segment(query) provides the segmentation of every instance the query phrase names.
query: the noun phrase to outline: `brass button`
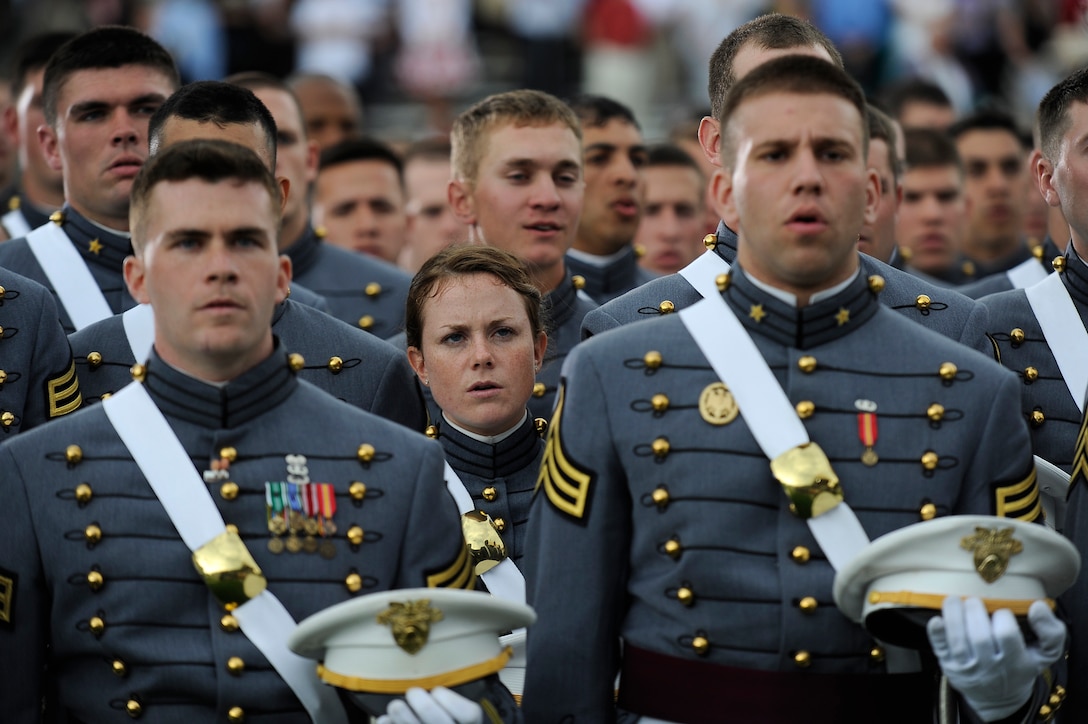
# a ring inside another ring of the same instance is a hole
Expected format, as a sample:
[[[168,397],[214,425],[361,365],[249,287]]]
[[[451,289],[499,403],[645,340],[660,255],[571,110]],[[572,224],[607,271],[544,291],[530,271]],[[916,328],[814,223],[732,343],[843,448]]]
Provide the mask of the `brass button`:
[[[95,616],[90,618],[88,623],[90,632],[97,636],[103,633],[106,626],[104,621],[100,616]]]
[[[92,499],[93,495],[92,489],[90,485],[85,483],[80,483],[75,489],[75,497],[78,503],[87,503]]]
[[[103,358],[101,354],[97,351],[93,351],[88,353],[86,358],[88,364],[92,369],[96,368],[101,365]]]
[[[869,653],[869,658],[871,663],[880,663],[884,661],[885,657],[885,650],[879,646],[874,646]]]
[[[127,674],[127,667],[121,659],[115,659],[111,664],[111,669],[113,674],[119,677],[125,677]]]
[[[668,490],[663,487],[657,487],[652,494],[652,501],[660,508],[666,508],[670,500],[670,496]]]
[[[87,542],[92,544],[100,541],[102,537],[102,531],[98,525],[92,524],[85,528],[84,534]]]
[[[4,384],[5,383],[7,378],[7,374],[4,370],[0,369],[0,385]]]
[[[1026,381],[1033,382],[1038,379],[1039,374],[1037,368],[1029,366],[1024,369],[1023,375]]]
[[[295,353],[288,354],[288,365],[291,370],[297,372],[303,369],[305,365],[305,359],[301,354]]]
[[[675,539],[671,539],[665,543],[664,548],[666,554],[675,559],[679,557],[682,551],[681,543]]]
[[[927,295],[921,294],[916,297],[915,306],[921,311],[926,311],[930,309],[932,302],[931,298]]]
[[[937,423],[943,419],[945,412],[945,408],[941,405],[937,403],[932,403],[927,409],[926,414],[929,420]]]
[[[349,487],[349,495],[355,500],[360,501],[364,499],[366,494],[366,485],[359,481],[353,481]]]
[[[101,589],[104,584],[104,578],[100,571],[91,571],[87,574],[86,578],[88,585],[92,591],[97,591]]]
[[[498,497],[498,492],[496,488],[492,486],[488,486],[483,489],[482,494],[483,498],[487,501],[491,502],[495,501]]]
[[[1065,270],[1066,266],[1066,262],[1065,258],[1061,256],[1058,256],[1053,259],[1052,264],[1053,269],[1057,272],[1061,273]]]
[[[717,237],[715,233],[709,233],[704,236],[703,242],[706,249],[714,249],[717,245]]]
[[[1055,694],[1051,694],[1048,700],[1048,704],[1052,707],[1059,707],[1062,703],[1062,698]]]
[[[227,715],[229,721],[236,722],[240,722],[244,721],[245,715],[244,710],[240,707],[235,706],[230,708]]]
[[[65,216],[62,210],[57,210],[50,214],[49,220],[55,224],[60,225],[65,222]]]
[[[802,612],[807,614],[812,613],[817,609],[818,605],[817,599],[811,596],[806,596],[799,601],[798,606]]]
[[[104,401],[112,396],[112,393],[108,392],[105,392],[100,395],[100,401]]]
[[[428,425],[424,431],[425,436],[431,439],[437,439],[439,436],[439,432],[437,426],[433,425]]]
[[[1030,416],[1030,422],[1032,426],[1037,428],[1041,426],[1045,421],[1045,417],[1044,413],[1040,410],[1033,410]]]
[[[715,285],[719,292],[725,292],[729,287],[731,283],[731,274],[722,274],[715,276]]]
[[[940,365],[938,373],[942,380],[950,381],[954,379],[958,371],[956,365],[950,362],[945,362]]]
[[[795,546],[789,555],[794,562],[801,564],[809,562],[811,555],[810,551],[807,547],[801,546]]]
[[[360,575],[356,573],[350,573],[345,579],[345,586],[350,593],[355,593],[362,589],[362,579]]]
[[[922,521],[926,521],[931,520],[936,517],[937,509],[934,503],[926,503],[919,509],[919,515]]]
[[[653,453],[656,457],[663,458],[669,454],[670,449],[670,445],[667,439],[663,438],[656,438],[652,444],[652,449]]]
[[[367,330],[373,327],[375,321],[373,316],[369,315],[364,315],[358,319],[358,325],[362,330]]]
[[[371,445],[363,442],[357,449],[357,457],[360,462],[367,463],[371,462],[374,459],[376,452],[375,448]]]
[[[1026,336],[1024,330],[1021,328],[1014,328],[1009,334],[1011,341],[1015,344],[1022,344],[1025,340]]]
[[[694,591],[690,587],[684,586],[677,590],[677,600],[684,605],[689,607],[693,605],[695,601]]]
[[[364,530],[359,526],[355,525],[350,527],[346,533],[346,536],[350,543],[357,546],[363,542],[364,536]]]
[[[808,419],[815,413],[815,404],[811,401],[806,400],[798,403],[795,407],[797,413],[800,419]]]
[[[146,377],[146,367],[142,364],[138,363],[130,366],[130,374],[133,379],[138,382],[143,382]]]
[[[799,369],[804,373],[808,374],[814,371],[817,366],[817,361],[815,357],[807,355],[800,358],[799,357],[798,364]]]
[[[966,276],[973,277],[977,271],[975,265],[970,261],[964,261],[961,266],[961,270]]]
[[[695,653],[701,656],[707,654],[710,648],[710,642],[705,636],[695,636],[692,642],[692,646]]]
[[[9,411],[4,411],[6,412],[0,413],[0,424],[4,427],[10,427],[14,424],[15,418],[14,414]]]
[[[226,665],[227,671],[232,674],[237,676],[244,672],[245,666],[244,660],[241,657],[233,656],[227,660]]]
[[[670,402],[669,398],[665,395],[660,393],[654,395],[651,399],[651,404],[654,411],[659,412],[663,412],[668,409]]]
[[[220,449],[219,456],[229,462],[234,462],[237,458],[237,451],[234,447],[228,446]]]
[[[548,426],[548,421],[544,418],[539,417],[534,419],[533,423],[534,425],[534,430],[538,435],[543,436],[547,432]]]
[[[921,457],[921,464],[925,470],[930,471],[936,469],[939,461],[938,455],[932,451],[928,451]]]
[[[142,714],[142,707],[139,701],[131,699],[126,702],[126,713],[133,719],[139,718]]]
[[[239,628],[239,624],[236,618],[231,614],[226,614],[221,617],[219,625],[222,630],[229,633],[236,632]]]
[[[1044,704],[1040,706],[1038,713],[1038,719],[1044,722],[1048,722],[1051,721],[1054,714],[1053,708],[1048,704]]]
[[[885,287],[885,279],[879,275],[872,275],[868,277],[868,287],[870,291],[877,294],[883,291]]]
[[[645,255],[646,251],[644,246],[640,244],[633,244],[633,250],[635,255],[637,259],[642,259]]]
[[[675,312],[675,306],[673,302],[668,300],[663,300],[659,305],[659,311],[663,314],[669,314]]]
[[[225,524],[225,530],[229,533],[236,535],[240,534],[238,527],[234,524]]]
[[[809,652],[804,650],[800,650],[794,654],[793,661],[798,668],[808,668],[812,662],[812,658]]]
[[[381,293],[382,289],[381,285],[376,282],[372,282],[367,284],[364,290],[365,294],[369,297],[373,297],[377,296]]]
[[[535,382],[533,386],[532,393],[533,396],[539,398],[543,397],[546,392],[546,385],[542,382]]]
[[[229,481],[221,485],[220,494],[223,499],[228,501],[232,501],[236,499],[239,493],[239,487],[236,483]]]
[[[661,353],[658,351],[648,351],[643,358],[643,362],[648,369],[657,369],[661,367],[663,360]]]
[[[1052,689],[1053,693],[1059,697],[1063,702],[1067,695],[1067,691],[1063,686],[1059,684],[1055,684]]]
[[[1044,255],[1045,251],[1042,245],[1037,244],[1033,244],[1031,247],[1031,252],[1033,257],[1037,260],[1041,261]],[[1032,241],[1037,241],[1037,239],[1033,239]]]
[[[506,530],[506,522],[503,518],[499,517],[493,520],[494,525],[497,531],[501,533]]]
[[[74,465],[79,464],[83,458],[83,452],[79,445],[69,445],[66,449],[65,454],[66,460],[69,464]]]
[[[328,362],[327,366],[330,371],[334,373],[338,373],[342,370],[343,366],[343,359],[338,356],[331,356]]]
[[[572,286],[577,290],[581,290],[585,288],[586,284],[586,280],[584,276],[578,275],[572,275]]]

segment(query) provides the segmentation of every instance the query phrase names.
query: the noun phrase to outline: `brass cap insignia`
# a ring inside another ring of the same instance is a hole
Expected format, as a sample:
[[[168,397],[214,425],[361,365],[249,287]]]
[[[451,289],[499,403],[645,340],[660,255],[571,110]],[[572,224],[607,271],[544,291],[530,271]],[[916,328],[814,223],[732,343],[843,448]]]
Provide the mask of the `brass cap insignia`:
[[[1006,572],[1011,556],[1021,553],[1023,549],[1022,543],[1012,537],[1013,528],[993,529],[977,526],[974,534],[963,538],[960,544],[963,549],[973,552],[976,570],[987,583],[992,583],[1000,578]]]
[[[444,616],[442,611],[431,606],[429,599],[422,599],[418,601],[392,602],[389,608],[377,615],[377,623],[391,627],[394,640],[400,648],[412,655],[418,653],[428,643],[430,624],[443,620]]]

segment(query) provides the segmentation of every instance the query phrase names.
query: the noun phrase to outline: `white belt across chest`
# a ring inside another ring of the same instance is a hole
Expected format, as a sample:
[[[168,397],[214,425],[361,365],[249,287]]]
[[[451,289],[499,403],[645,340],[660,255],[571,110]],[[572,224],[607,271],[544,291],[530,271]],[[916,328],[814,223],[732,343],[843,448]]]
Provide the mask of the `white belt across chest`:
[[[57,224],[50,222],[26,234],[26,241],[74,326],[78,330],[114,314],[86,264],[62,229]]]
[[[1088,389],[1088,331],[1059,274],[1055,273],[1024,290],[1029,303],[1058,366],[1070,394],[1080,411],[1084,411],[1085,394]]]
[[[127,340],[134,357],[135,362],[144,364],[150,356],[154,340],[154,316],[150,304],[140,304],[122,313],[122,320]]]
[[[713,251],[709,249],[676,273],[682,276],[702,297],[716,296],[718,292],[716,281],[717,275],[728,273],[732,266]]]
[[[1020,289],[1029,287],[1043,280],[1048,276],[1047,272],[1038,260],[1033,257],[1009,269],[1005,274],[1015,289]]]
[[[32,230],[25,217],[19,209],[15,209],[6,213],[0,218],[0,222],[8,233],[10,239],[24,237]]]
[[[511,559],[507,558],[481,575],[491,594],[502,599],[524,604],[526,597],[524,576]],[[514,652],[507,664],[499,673],[500,678],[505,686],[514,694],[521,695],[524,687],[524,672],[526,660],[526,628],[521,628],[499,638],[503,645],[511,647]],[[454,499],[460,513],[465,514],[476,509],[470,493],[453,468],[446,461],[444,474],[447,488]]]
[[[243,632],[268,660],[299,699],[315,724],[347,724],[347,716],[334,688],[325,685],[318,679],[313,662],[289,651],[286,638],[297,625],[291,615],[265,585],[263,576],[239,536],[227,531],[221,515],[189,456],[164,417],[140,383],[132,383],[102,402],[104,411],[160,501],[185,544],[193,552],[194,561],[214,594],[222,599],[222,586],[230,586],[243,601],[232,612]],[[231,567],[221,571],[218,579],[200,562],[205,551],[213,546]]]

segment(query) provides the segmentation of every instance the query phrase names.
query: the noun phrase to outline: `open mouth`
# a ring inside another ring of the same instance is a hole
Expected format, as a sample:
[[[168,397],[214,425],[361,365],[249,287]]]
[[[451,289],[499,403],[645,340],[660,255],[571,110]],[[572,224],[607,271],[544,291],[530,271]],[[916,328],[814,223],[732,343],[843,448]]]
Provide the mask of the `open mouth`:
[[[629,217],[633,217],[638,214],[639,208],[637,204],[631,199],[621,199],[613,203],[612,206],[615,211],[622,216]]]

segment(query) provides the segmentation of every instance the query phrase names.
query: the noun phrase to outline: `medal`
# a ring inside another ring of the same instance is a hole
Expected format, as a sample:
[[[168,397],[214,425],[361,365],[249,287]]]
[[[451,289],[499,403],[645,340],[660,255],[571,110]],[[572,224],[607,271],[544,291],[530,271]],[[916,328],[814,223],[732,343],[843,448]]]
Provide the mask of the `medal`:
[[[865,449],[860,458],[863,464],[871,467],[877,464],[879,457],[874,449],[878,436],[878,429],[876,411],[877,407],[876,403],[870,400],[857,399],[854,406],[858,411],[857,417],[859,438]]]
[[[266,510],[267,526],[271,536],[268,545],[270,551],[277,554],[283,551],[283,540],[279,537],[288,532],[287,510],[284,501],[284,493],[283,488],[285,484],[281,482],[265,482],[266,498]]]
[[[700,415],[704,421],[717,426],[726,425],[730,423],[738,416],[739,410],[735,399],[725,384],[719,381],[711,384],[704,388],[700,395],[698,404]]]
[[[278,537],[273,537],[268,540],[267,547],[270,552],[277,555],[283,552],[284,548],[284,544],[282,539]]]

